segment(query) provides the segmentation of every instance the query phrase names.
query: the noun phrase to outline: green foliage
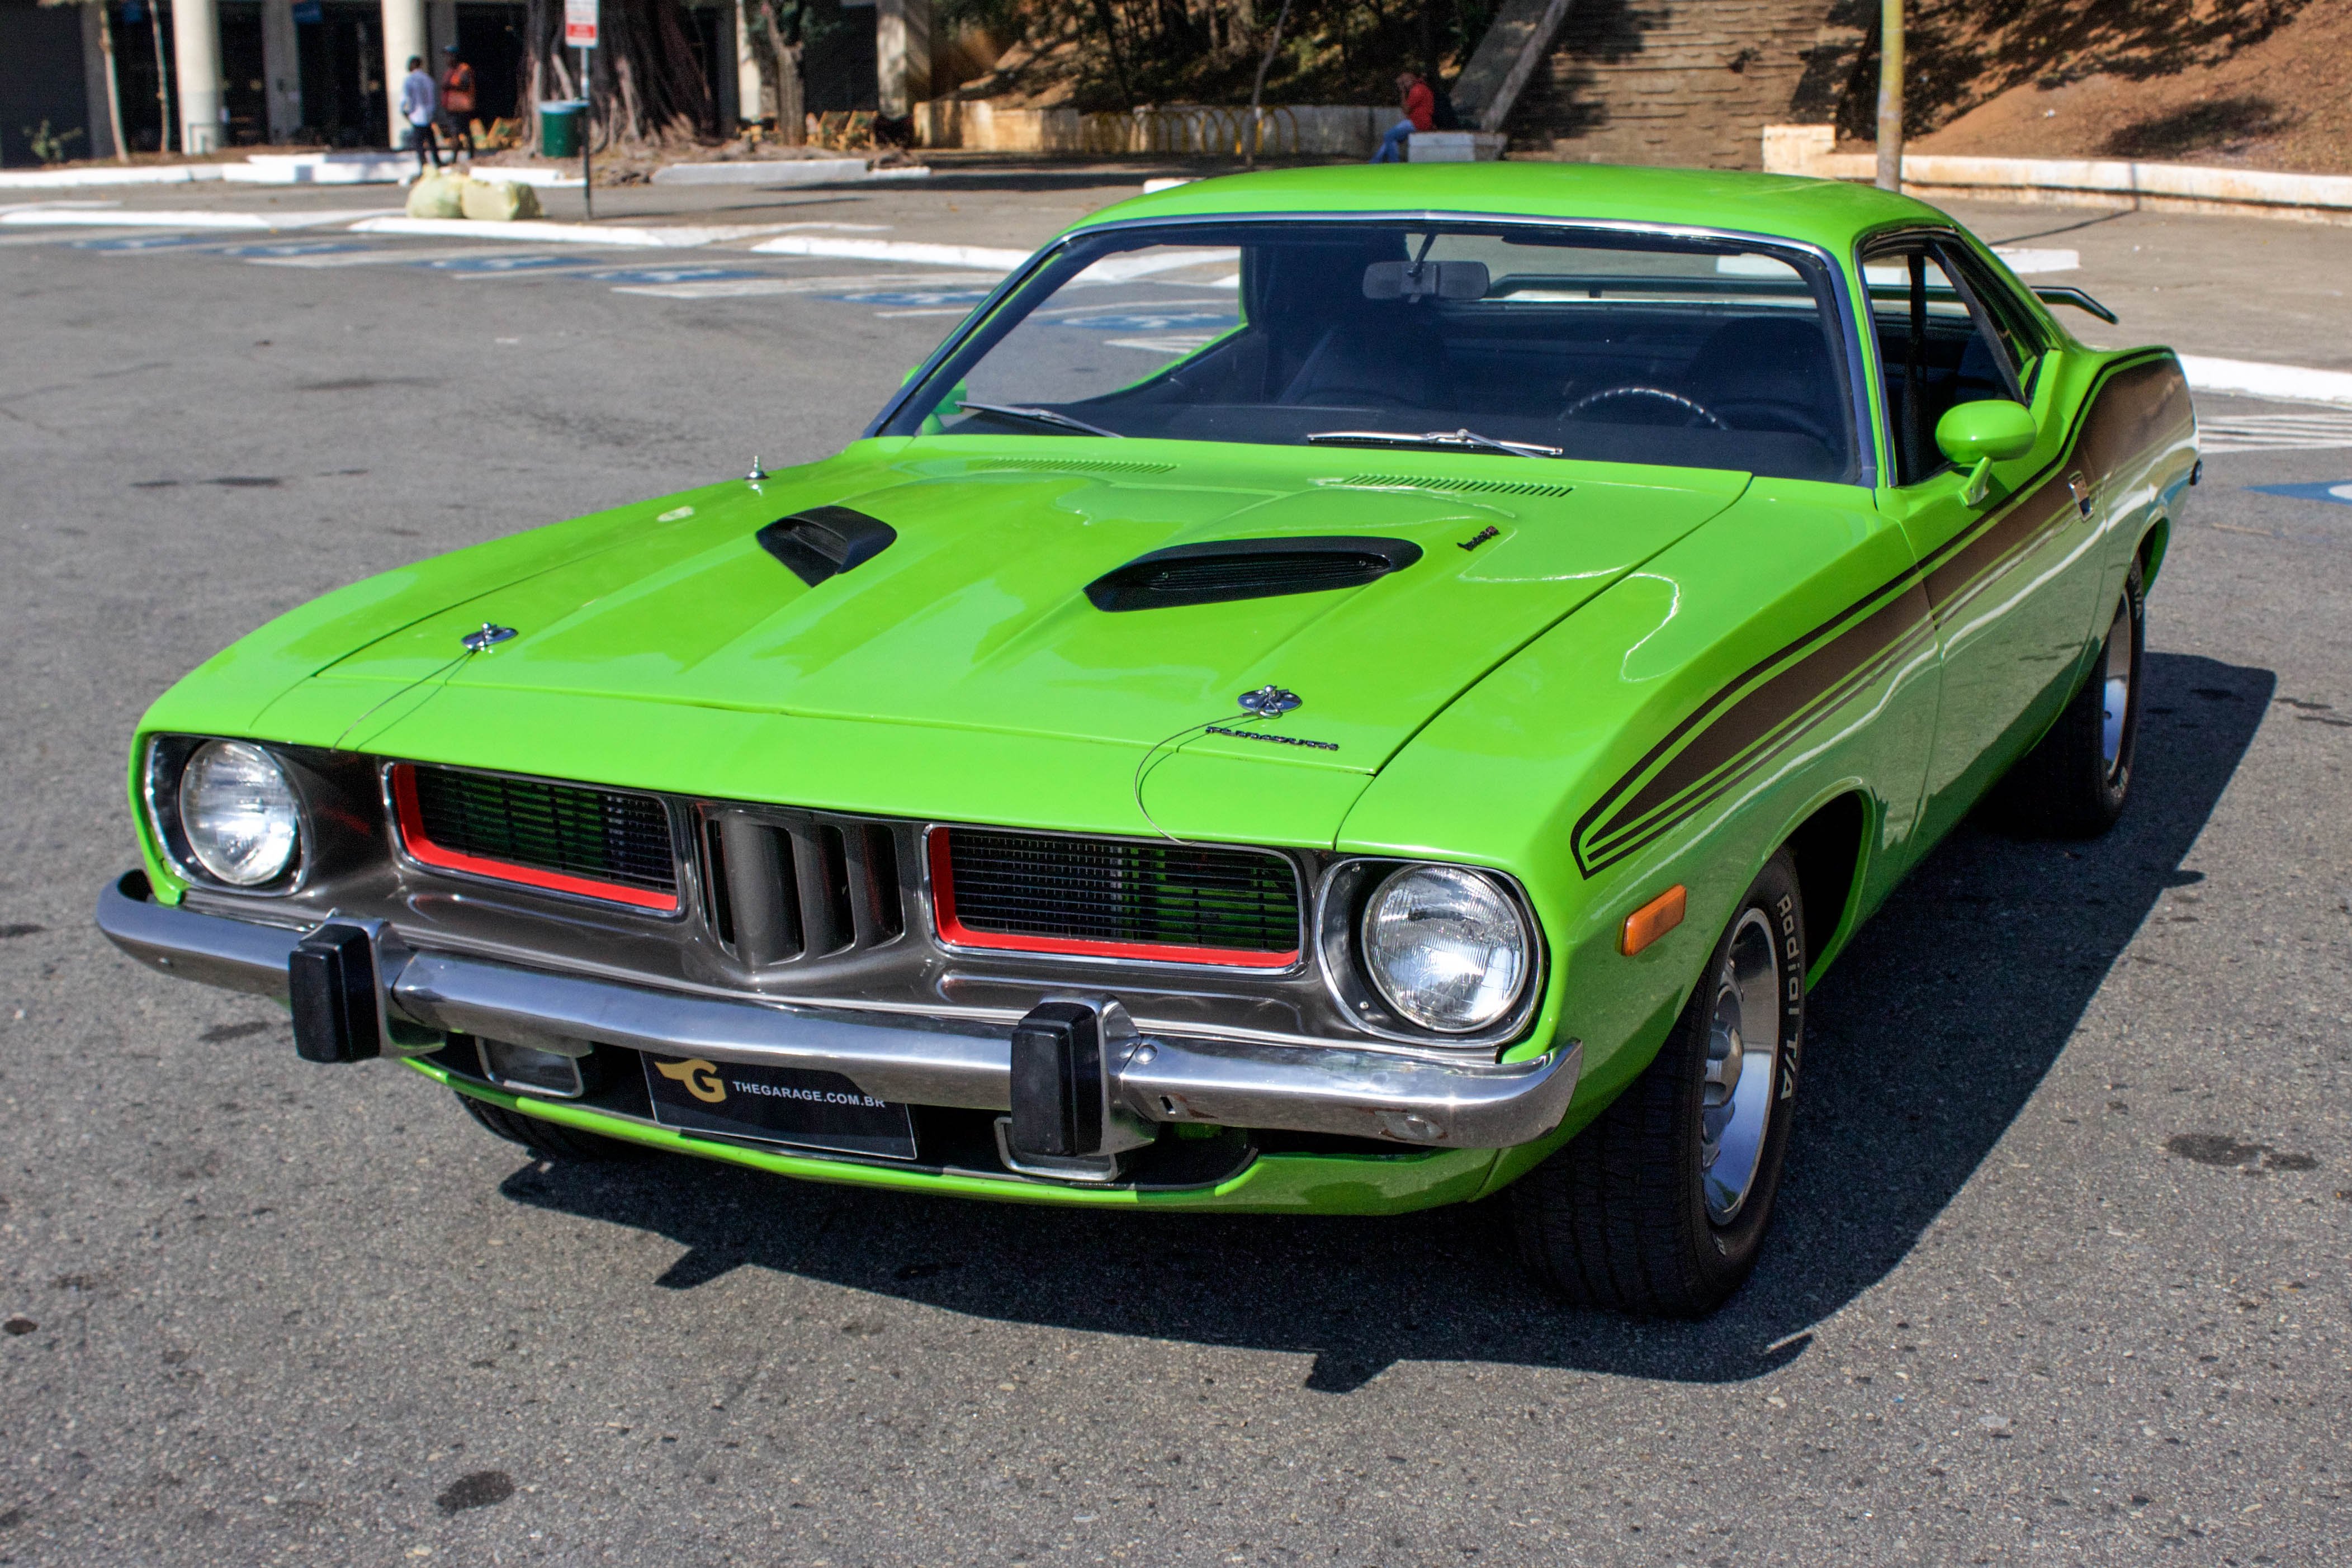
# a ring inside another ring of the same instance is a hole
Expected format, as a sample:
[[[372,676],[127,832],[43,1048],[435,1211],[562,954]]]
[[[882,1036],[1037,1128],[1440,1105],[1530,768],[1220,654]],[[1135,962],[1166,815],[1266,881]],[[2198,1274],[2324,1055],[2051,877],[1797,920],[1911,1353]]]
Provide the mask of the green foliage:
[[[60,132],[54,131],[48,120],[45,118],[37,128],[27,126],[22,128],[33,155],[43,164],[62,163],[68,156],[68,144],[85,134],[79,127]]]

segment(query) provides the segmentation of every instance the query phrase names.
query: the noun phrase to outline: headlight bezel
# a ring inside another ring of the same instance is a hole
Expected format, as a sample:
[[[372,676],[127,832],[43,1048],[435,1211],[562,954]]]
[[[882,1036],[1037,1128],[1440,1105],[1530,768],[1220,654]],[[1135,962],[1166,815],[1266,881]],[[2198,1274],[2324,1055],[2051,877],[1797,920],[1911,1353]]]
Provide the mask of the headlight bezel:
[[[1318,967],[1330,997],[1356,1027],[1381,1040],[1418,1046],[1486,1051],[1523,1036],[1546,990],[1549,957],[1544,931],[1522,886],[1509,874],[1473,864],[1404,857],[1349,857],[1332,863],[1318,884],[1314,920]],[[1423,867],[1465,873],[1480,878],[1509,903],[1526,932],[1527,958],[1514,999],[1492,1023],[1473,1030],[1451,1031],[1426,1027],[1397,1012],[1373,980],[1360,938],[1362,916],[1371,894],[1399,872]]]
[[[317,839],[303,770],[280,748],[247,737],[160,734],[150,737],[141,781],[149,828],[174,875],[193,887],[233,896],[278,899],[300,893],[310,878]],[[295,808],[295,842],[288,864],[273,877],[253,884],[238,884],[215,875],[203,864],[189,840],[182,818],[182,784],[196,752],[215,741],[250,747],[266,755],[284,778]]]

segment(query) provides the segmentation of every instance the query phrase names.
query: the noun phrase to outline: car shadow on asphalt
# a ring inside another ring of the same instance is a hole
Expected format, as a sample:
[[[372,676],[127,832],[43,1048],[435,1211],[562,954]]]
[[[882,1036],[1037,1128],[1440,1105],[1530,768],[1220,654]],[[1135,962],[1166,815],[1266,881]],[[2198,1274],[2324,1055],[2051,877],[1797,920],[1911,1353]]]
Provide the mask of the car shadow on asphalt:
[[[1842,1309],[1922,1245],[1967,1245],[1931,1228],[2015,1119],[2066,1044],[2090,1000],[2166,891],[2202,880],[2183,864],[2272,704],[2274,675],[2200,657],[2149,653],[2134,800],[2118,829],[2094,843],[2023,842],[1965,823],[1865,926],[1812,1000],[1802,1099],[1774,1228],[1755,1277],[1727,1306],[1701,1323],[1644,1322],[1559,1305],[1531,1284],[1511,1258],[1504,1205],[1490,1203],[1383,1219],[1169,1215],[1003,1206],[805,1184],[678,1158],[623,1166],[526,1166],[501,1188],[513,1201],[658,1233],[688,1249],[656,1282],[686,1291],[742,1267],[778,1270],[988,1320],[1313,1355],[1307,1387],[1346,1393],[1399,1361],[1480,1361],[1690,1382],[1753,1379],[1804,1353],[1811,1326]]]

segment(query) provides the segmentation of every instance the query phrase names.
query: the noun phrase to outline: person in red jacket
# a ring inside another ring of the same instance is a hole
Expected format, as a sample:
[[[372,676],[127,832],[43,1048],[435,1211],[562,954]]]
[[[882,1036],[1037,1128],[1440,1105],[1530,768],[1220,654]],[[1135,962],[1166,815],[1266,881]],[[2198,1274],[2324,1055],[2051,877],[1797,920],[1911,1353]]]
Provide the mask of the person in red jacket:
[[[1405,141],[1413,132],[1432,130],[1435,109],[1434,94],[1419,74],[1409,70],[1400,74],[1397,79],[1403,119],[1387,131],[1370,162],[1377,163],[1403,161]]]

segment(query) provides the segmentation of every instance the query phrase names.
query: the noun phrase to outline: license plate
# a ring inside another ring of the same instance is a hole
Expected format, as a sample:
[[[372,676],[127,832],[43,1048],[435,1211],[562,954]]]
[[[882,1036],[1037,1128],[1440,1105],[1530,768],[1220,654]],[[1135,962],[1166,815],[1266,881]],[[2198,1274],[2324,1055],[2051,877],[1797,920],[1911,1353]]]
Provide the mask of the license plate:
[[[646,1082],[656,1123],[678,1130],[903,1160],[914,1160],[917,1152],[908,1106],[865,1095],[846,1076],[826,1071],[714,1062],[700,1058],[675,1059],[646,1053],[644,1057]]]

